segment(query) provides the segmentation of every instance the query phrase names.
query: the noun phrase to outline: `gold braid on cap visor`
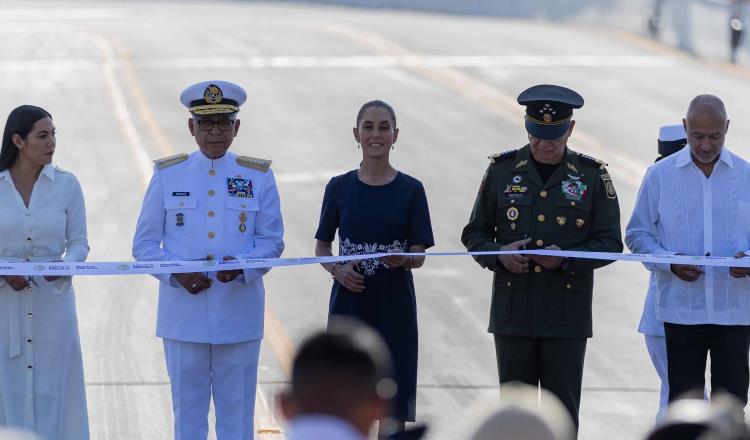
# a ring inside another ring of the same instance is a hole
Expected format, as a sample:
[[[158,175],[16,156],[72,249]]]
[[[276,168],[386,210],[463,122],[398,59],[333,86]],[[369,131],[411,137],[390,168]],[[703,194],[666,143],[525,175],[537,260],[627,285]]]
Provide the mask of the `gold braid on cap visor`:
[[[234,113],[239,111],[239,107],[235,105],[227,104],[208,104],[206,105],[201,105],[190,107],[189,111],[196,114],[203,115]]]
[[[541,120],[536,119],[528,115],[525,115],[525,118],[537,124],[542,125],[559,125],[568,122],[572,117],[572,115],[569,116],[561,120],[552,122],[548,122]]]

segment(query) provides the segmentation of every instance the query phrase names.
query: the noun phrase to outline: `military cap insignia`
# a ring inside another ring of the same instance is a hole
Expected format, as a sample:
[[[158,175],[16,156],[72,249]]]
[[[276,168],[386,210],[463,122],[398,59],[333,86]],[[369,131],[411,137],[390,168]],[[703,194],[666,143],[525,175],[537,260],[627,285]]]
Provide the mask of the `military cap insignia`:
[[[616,199],[617,197],[615,189],[610,176],[609,174],[603,174],[602,173],[601,178],[605,186],[606,193],[608,198],[612,199]]]
[[[188,155],[183,153],[175,155],[155,160],[153,162],[157,167],[159,169],[163,169],[168,167],[182,162],[188,159]]]
[[[272,162],[271,160],[262,159],[244,156],[238,156],[236,159],[236,163],[244,167],[255,169],[262,172],[267,172]]]
[[[515,167],[517,169],[526,166],[528,162],[528,160],[522,160],[518,162]]]
[[[213,84],[209,84],[205,90],[204,95],[204,99],[207,103],[212,104],[217,104],[221,102],[223,98],[223,93],[221,89],[217,86]]]
[[[500,161],[507,160],[513,157],[515,157],[517,150],[509,150],[502,153],[498,153],[488,156],[488,157],[492,163],[495,163]]]

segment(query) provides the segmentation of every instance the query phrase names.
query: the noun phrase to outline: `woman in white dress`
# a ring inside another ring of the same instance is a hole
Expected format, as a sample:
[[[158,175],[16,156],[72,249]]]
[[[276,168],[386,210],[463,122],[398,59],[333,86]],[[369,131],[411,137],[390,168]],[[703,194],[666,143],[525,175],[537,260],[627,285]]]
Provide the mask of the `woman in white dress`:
[[[1,276],[0,281],[0,425],[33,431],[46,440],[87,440],[89,435],[82,362],[74,293],[70,277],[36,276]],[[51,164],[56,145],[54,124],[49,113],[39,107],[24,105],[10,112],[4,131],[0,153],[0,262],[19,262],[84,261],[88,254],[85,209],[81,188],[74,175]]]

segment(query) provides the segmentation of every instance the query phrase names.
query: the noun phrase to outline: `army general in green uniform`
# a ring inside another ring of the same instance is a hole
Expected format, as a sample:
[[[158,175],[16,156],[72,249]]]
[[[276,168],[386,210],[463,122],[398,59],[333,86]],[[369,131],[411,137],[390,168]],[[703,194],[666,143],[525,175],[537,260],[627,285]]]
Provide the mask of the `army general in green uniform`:
[[[468,251],[488,251],[526,249],[554,249],[603,252],[622,252],[619,205],[614,187],[604,164],[600,161],[573,151],[566,146],[574,127],[573,109],[582,107],[583,99],[578,93],[560,86],[540,85],[524,91],[518,98],[518,103],[526,106],[526,127],[529,143],[522,148],[491,156],[491,162],[484,177],[469,222],[462,232],[462,240]],[[519,381],[548,389],[561,399],[577,426],[583,368],[587,338],[592,337],[592,308],[593,270],[611,262],[600,260],[565,259],[561,257],[522,255],[489,255],[476,258],[480,265],[494,272],[494,280],[489,331],[494,334],[500,383]]]

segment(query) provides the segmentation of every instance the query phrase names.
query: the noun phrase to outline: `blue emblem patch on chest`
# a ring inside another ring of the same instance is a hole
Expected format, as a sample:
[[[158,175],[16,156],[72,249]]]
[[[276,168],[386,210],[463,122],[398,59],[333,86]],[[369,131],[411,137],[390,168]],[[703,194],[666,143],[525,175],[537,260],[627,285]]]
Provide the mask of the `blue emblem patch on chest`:
[[[228,194],[233,197],[252,198],[253,196],[252,182],[250,179],[236,178],[227,178]]]
[[[562,195],[567,199],[572,200],[580,201],[586,198],[587,192],[587,185],[583,184],[580,180],[567,179],[562,181],[561,188]]]

